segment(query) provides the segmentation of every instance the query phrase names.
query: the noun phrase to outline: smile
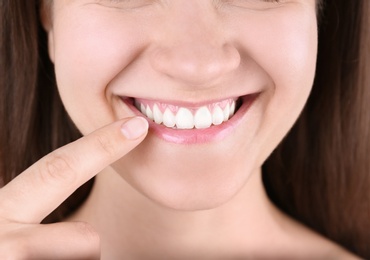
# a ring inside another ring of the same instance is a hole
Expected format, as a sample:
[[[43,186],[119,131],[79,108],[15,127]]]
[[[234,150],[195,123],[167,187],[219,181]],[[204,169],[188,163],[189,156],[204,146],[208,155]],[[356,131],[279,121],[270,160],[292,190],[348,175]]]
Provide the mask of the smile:
[[[179,144],[199,144],[212,142],[222,140],[233,133],[240,124],[250,108],[259,95],[258,93],[211,102],[206,102],[199,104],[176,102],[169,102],[138,98],[127,98],[122,97],[123,102],[137,115],[144,115],[149,122],[151,132],[163,140],[167,142]]]
[[[234,114],[237,107],[237,99],[231,98],[217,102],[206,104],[199,107],[188,107],[151,101],[152,100],[135,99],[135,107],[144,115],[157,124],[161,124],[169,128],[176,129],[205,129],[211,127],[212,125],[216,126],[228,121]]]

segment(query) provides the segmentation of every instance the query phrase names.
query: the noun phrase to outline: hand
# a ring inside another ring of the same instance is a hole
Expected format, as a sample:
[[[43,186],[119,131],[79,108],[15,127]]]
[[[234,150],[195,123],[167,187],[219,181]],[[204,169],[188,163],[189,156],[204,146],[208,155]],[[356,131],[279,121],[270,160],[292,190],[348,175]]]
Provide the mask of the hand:
[[[145,119],[136,117],[119,121],[98,130],[45,156],[0,190],[0,259],[85,259],[100,258],[100,245],[99,236],[88,223],[59,223],[43,225],[39,223],[80,186],[106,167],[126,154],[143,140],[148,130],[148,124]]]

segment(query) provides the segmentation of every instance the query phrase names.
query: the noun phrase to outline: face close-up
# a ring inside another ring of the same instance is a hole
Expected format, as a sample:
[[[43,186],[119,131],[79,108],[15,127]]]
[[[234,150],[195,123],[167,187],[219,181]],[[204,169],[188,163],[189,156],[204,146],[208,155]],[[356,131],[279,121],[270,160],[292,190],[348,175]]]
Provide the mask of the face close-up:
[[[315,0],[289,0],[278,1],[244,0],[223,1],[203,0],[192,1],[186,0],[157,1],[151,0],[125,1],[95,0],[54,0],[50,10],[51,23],[46,28],[48,32],[50,57],[54,64],[59,93],[68,113],[80,131],[85,135],[118,119],[140,115],[148,119],[150,123],[149,134],[143,142],[126,156],[111,166],[133,188],[159,204],[173,209],[190,210],[214,208],[228,201],[244,187],[252,175],[259,174],[263,163],[287,133],[297,119],[307,100],[314,80],[317,48],[317,28]]]

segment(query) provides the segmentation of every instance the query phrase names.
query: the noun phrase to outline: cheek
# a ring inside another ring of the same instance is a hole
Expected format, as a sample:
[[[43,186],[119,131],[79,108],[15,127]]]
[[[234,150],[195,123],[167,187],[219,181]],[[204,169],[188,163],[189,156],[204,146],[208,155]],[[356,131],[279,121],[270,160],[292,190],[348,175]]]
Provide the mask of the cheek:
[[[287,133],[297,119],[303,108],[311,91],[315,73],[317,48],[317,32],[316,15],[313,8],[308,9],[303,6],[299,5],[284,9],[277,11],[272,15],[262,15],[250,16],[248,20],[238,26],[238,31],[243,39],[239,41],[245,44],[240,47],[244,56],[243,58],[246,64],[253,63],[252,67],[260,71],[265,75],[266,81],[263,117],[256,139],[260,141],[254,150],[261,150],[258,162],[261,164]]]
[[[248,43],[245,49],[246,55],[250,55],[245,59],[253,59],[269,78],[275,92],[280,92],[284,91],[286,98],[294,99],[300,96],[300,100],[304,99],[309,92],[313,82],[315,69],[317,48],[317,37],[316,16],[314,11],[303,9],[300,13],[298,7],[287,10],[283,10],[269,17],[260,16],[244,30],[244,34]]]
[[[287,126],[283,128],[287,132],[290,127],[296,121],[306,102],[312,88],[315,73],[317,49],[317,34],[316,17],[315,13],[302,13],[298,16],[296,12],[289,17],[281,18],[272,29],[268,41],[272,42],[271,46],[266,53],[266,57],[263,62],[264,67],[270,76],[273,85],[271,102],[268,113],[275,118],[273,122],[281,122]],[[273,131],[279,131],[280,126],[276,123],[276,127],[271,127]]]
[[[280,23],[277,23],[276,28],[272,29],[270,37],[268,40],[272,42],[271,47],[264,51],[269,58],[264,60],[264,66],[269,73],[275,85],[276,94],[284,92],[284,96],[292,101],[296,100],[297,104],[305,101],[312,87],[314,77],[317,51],[317,26],[311,21],[316,19],[314,15],[309,16],[307,15],[306,19],[300,17],[288,19],[280,19]]]
[[[114,114],[112,111],[112,96],[109,90],[108,86],[111,81],[127,67],[128,67],[143,45],[143,38],[133,30],[134,26],[121,21],[117,22],[114,18],[110,18],[103,15],[94,15],[94,11],[73,13],[74,9],[59,12],[55,20],[53,31],[54,43],[55,68],[59,91],[66,108],[72,118],[79,128],[84,132],[89,131],[108,123],[114,120]]]

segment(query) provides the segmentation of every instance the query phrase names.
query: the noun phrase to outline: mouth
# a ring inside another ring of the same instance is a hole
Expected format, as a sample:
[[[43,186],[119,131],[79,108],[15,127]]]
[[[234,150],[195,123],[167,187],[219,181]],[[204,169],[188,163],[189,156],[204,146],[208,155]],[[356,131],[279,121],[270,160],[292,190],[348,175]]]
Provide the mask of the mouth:
[[[228,121],[233,116],[240,106],[242,100],[238,98],[230,98],[220,101],[206,104],[199,106],[184,106],[151,101],[152,100],[136,99],[134,101],[135,107],[145,116],[152,121],[159,125],[162,125],[168,128],[181,130],[188,129],[204,129],[209,128],[212,126],[216,126]]]
[[[123,100],[136,114],[144,116],[149,122],[153,132],[166,141],[179,144],[188,144],[209,142],[222,139],[238,126],[241,120],[257,97],[259,93],[238,97],[234,97],[216,101],[197,104],[184,103],[178,102],[165,102],[153,100],[137,98],[123,98]]]

